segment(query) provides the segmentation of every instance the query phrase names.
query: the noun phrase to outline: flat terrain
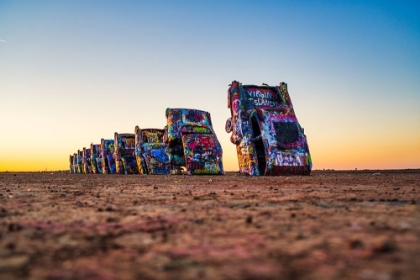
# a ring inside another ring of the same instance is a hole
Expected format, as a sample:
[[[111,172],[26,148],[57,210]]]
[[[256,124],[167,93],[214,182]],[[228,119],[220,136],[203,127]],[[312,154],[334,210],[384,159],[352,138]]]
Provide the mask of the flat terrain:
[[[48,173],[0,173],[0,279],[420,279],[420,170],[378,171],[316,171],[308,177],[247,177],[232,173],[222,176],[201,176],[87,175],[58,172]]]

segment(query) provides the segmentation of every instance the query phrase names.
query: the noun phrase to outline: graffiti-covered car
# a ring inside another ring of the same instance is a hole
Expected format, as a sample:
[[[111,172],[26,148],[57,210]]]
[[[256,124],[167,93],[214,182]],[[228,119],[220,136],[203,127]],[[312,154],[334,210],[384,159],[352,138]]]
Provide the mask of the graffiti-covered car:
[[[292,102],[289,95],[286,83],[282,83],[278,86],[268,86],[244,85],[234,80],[228,90],[228,106],[231,112],[231,116],[226,123],[226,132],[232,132],[230,139],[232,143],[236,145],[240,173],[254,176],[263,175],[310,175],[312,163],[307,142],[306,136],[296,117]]]
[[[167,130],[164,141],[168,144],[168,154],[172,172],[179,173],[182,167],[186,168],[188,174],[223,174],[222,155],[222,148],[213,129],[211,119],[210,113],[203,111],[194,109],[174,108],[168,108],[166,111],[167,125]]]
[[[101,145],[99,144],[95,144],[91,143],[90,147],[91,155],[90,160],[92,173],[96,174],[100,174],[102,173],[101,160]]]
[[[135,138],[134,134],[130,133],[119,133],[115,132],[114,137],[114,156],[116,167],[116,174],[138,174],[138,169],[136,159],[134,155],[135,149]]]
[[[101,141],[100,154],[101,152],[99,160],[97,157],[97,164],[101,166],[102,170],[102,174],[115,174],[116,172],[116,168],[115,161],[113,157],[114,149],[114,140],[112,139],[103,139],[102,137]]]
[[[170,174],[170,167],[169,158],[167,152],[168,145],[165,143],[163,141],[165,130],[163,129],[148,128],[146,129],[140,129],[138,125],[135,128],[135,156],[138,168],[139,173],[144,174]]]
[[[73,159],[74,155],[70,155],[69,158],[69,171],[72,175],[74,172],[73,163]]]
[[[91,162],[91,152],[90,148],[83,148],[82,160],[83,172],[85,174],[90,174],[92,173]]]
[[[83,148],[82,150],[78,150],[76,154],[76,158],[74,166],[76,172],[74,173],[82,174],[83,172]]]
[[[73,172],[74,174],[78,174],[79,172],[77,161],[78,154],[76,153],[74,153],[73,156],[72,160],[73,160],[72,164]]]

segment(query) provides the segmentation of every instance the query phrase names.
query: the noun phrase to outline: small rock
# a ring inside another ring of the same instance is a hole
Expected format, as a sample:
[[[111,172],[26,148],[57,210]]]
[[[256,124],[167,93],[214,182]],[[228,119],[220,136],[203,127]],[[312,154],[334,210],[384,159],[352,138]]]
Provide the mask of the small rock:
[[[356,239],[354,240],[350,240],[347,245],[349,249],[353,249],[362,248],[363,246],[363,242],[360,240]]]
[[[326,202],[320,202],[320,204],[319,202],[317,206],[323,208],[328,208],[329,206],[330,205]]]
[[[19,224],[15,223],[10,223],[8,228],[9,232],[13,232],[20,231],[22,228],[23,227]]]
[[[16,244],[12,242],[8,243],[5,247],[11,251],[14,251],[16,247]]]
[[[113,223],[118,222],[118,219],[113,217],[108,217],[106,220],[107,223]]]
[[[77,205],[75,206],[82,207],[83,207],[83,203],[79,201],[78,200],[75,204]]]
[[[253,217],[252,216],[248,216],[246,220],[247,225],[248,224],[251,224],[253,221]]]
[[[377,242],[374,246],[373,251],[377,253],[388,253],[393,252],[396,248],[395,244],[389,240],[384,240]]]

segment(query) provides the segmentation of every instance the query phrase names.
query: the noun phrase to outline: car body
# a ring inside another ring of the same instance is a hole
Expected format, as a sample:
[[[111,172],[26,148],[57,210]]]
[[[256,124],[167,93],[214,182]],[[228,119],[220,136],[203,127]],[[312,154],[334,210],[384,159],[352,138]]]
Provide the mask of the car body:
[[[90,174],[92,173],[91,158],[91,152],[90,148],[83,148],[82,160],[83,172],[85,174]]]
[[[99,144],[95,144],[91,143],[90,148],[91,152],[91,156],[90,159],[91,163],[92,173],[97,174],[102,174],[101,159],[101,145]]]
[[[76,171],[75,173],[82,174],[83,172],[83,149],[77,151],[75,163],[74,167]]]
[[[188,174],[224,174],[222,160],[222,148],[213,129],[211,119],[210,113],[201,110],[181,108],[168,108],[166,111],[167,124],[164,142],[168,144],[168,154],[172,172],[179,173],[182,167],[186,168]]]
[[[163,142],[165,131],[164,129],[159,129],[151,128],[141,129],[137,125],[134,132],[135,138],[135,156],[138,168],[139,174],[148,174],[152,175],[159,174],[159,175],[166,174],[170,174],[171,171],[170,166],[169,158],[167,154],[168,145]]]
[[[72,159],[72,169],[74,174],[78,174],[79,172],[77,164],[77,153],[74,153]]]
[[[69,158],[69,171],[72,175],[74,173],[73,164],[73,159],[74,155],[70,155]]]
[[[138,169],[136,159],[134,155],[135,149],[135,137],[133,133],[120,133],[114,132],[114,156],[116,167],[116,174],[138,174]]]
[[[112,139],[103,139],[102,137],[101,142],[101,146],[100,151],[101,153],[100,160],[97,159],[98,165],[99,163],[102,169],[102,174],[115,174],[116,172],[116,168],[115,161],[113,157],[114,149],[114,140]]]
[[[226,123],[226,132],[232,132],[230,139],[232,143],[236,145],[240,173],[254,176],[263,175],[309,175],[312,167],[312,162],[305,134],[298,121],[288,92],[286,83],[282,83],[278,86],[268,86],[244,85],[234,80],[228,90],[228,106],[231,112],[231,116]]]

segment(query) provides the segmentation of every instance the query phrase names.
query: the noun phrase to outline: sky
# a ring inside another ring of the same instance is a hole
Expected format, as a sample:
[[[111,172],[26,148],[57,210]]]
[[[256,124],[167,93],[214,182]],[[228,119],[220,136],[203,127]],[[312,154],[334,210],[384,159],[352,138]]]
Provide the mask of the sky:
[[[64,170],[69,168],[68,156],[93,143],[99,143],[101,138],[112,139],[115,132],[132,133],[135,126],[163,128],[166,124],[165,108],[199,108],[211,113],[214,129],[222,146],[225,171],[238,171],[236,149],[223,127],[231,112],[227,107],[227,88],[234,79],[246,84],[268,84],[273,86],[286,81],[298,120],[306,133],[314,169],[389,169],[420,168],[420,1],[204,1],[187,0],[159,1],[10,1],[0,0],[0,171],[29,171]]]

